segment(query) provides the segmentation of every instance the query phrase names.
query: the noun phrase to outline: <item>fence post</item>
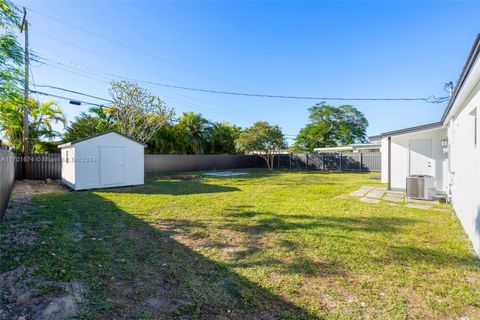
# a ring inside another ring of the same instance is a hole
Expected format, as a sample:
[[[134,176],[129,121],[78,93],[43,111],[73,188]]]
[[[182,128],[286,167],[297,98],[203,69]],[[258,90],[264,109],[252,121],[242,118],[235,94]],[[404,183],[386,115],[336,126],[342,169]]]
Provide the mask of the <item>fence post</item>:
[[[290,153],[289,156],[289,169],[293,168],[292,167],[292,153]]]
[[[362,172],[363,162],[363,154],[364,153],[360,152],[360,170],[358,171]]]
[[[306,170],[308,170],[308,153],[306,153]]]
[[[342,171],[342,155],[343,154],[339,153],[340,157],[339,159],[340,165],[340,171]]]

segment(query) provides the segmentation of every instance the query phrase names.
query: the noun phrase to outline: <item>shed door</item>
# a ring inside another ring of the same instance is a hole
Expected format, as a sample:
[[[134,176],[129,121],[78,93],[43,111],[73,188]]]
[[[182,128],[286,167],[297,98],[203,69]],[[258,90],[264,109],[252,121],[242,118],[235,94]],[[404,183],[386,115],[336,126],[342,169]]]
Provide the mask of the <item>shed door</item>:
[[[100,149],[100,173],[99,171],[101,185],[116,185],[123,184],[125,179],[124,164],[124,147],[117,147],[101,146]]]
[[[427,139],[423,140],[410,140],[409,147],[409,161],[410,175],[428,175],[433,176],[432,165],[432,143],[431,139]]]

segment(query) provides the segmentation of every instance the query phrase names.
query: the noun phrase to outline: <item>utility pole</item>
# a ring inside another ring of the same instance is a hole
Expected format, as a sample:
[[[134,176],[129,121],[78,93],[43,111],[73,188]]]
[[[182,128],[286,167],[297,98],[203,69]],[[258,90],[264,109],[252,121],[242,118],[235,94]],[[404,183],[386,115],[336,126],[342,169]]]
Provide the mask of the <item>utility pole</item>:
[[[23,162],[22,173],[23,178],[28,178],[29,145],[29,112],[28,108],[29,98],[29,63],[28,22],[26,18],[27,12],[25,6],[23,9],[23,17],[21,26],[20,31],[24,33],[25,44],[24,59],[25,74],[24,77],[24,95],[23,118]]]

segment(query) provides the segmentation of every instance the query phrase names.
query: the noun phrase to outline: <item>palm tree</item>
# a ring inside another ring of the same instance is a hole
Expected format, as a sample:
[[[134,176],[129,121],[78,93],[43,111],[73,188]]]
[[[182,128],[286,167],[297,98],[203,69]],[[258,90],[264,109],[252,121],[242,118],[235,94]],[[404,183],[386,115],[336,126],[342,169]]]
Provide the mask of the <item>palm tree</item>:
[[[41,149],[42,143],[46,140],[51,140],[60,136],[59,132],[53,130],[53,124],[60,123],[65,125],[66,119],[60,107],[54,102],[40,102],[30,98],[29,103],[29,141],[32,151]],[[2,112],[0,115],[0,129],[13,147],[18,152],[22,150],[23,130],[23,108],[21,102],[15,101],[18,103],[6,103],[2,105]]]
[[[115,111],[115,109],[111,107],[93,107],[89,109],[89,112],[94,114],[99,121],[99,129],[103,131],[105,131],[109,130],[114,127],[115,119],[114,115]]]
[[[187,144],[190,150],[195,154],[204,154],[206,143],[205,131],[206,127],[209,123],[208,119],[203,118],[201,114],[198,114],[191,112],[185,113],[181,116],[177,125],[187,140]]]

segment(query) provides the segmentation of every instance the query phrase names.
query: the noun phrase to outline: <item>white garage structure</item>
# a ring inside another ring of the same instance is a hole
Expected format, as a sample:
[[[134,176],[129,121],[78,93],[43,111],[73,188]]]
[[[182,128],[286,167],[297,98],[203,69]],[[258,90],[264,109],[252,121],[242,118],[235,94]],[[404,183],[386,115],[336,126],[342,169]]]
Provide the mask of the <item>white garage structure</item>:
[[[66,185],[75,190],[84,190],[88,189],[140,185],[144,184],[144,151],[145,145],[127,136],[115,131],[109,131],[104,133],[79,140],[60,145],[62,162],[62,182]]]

